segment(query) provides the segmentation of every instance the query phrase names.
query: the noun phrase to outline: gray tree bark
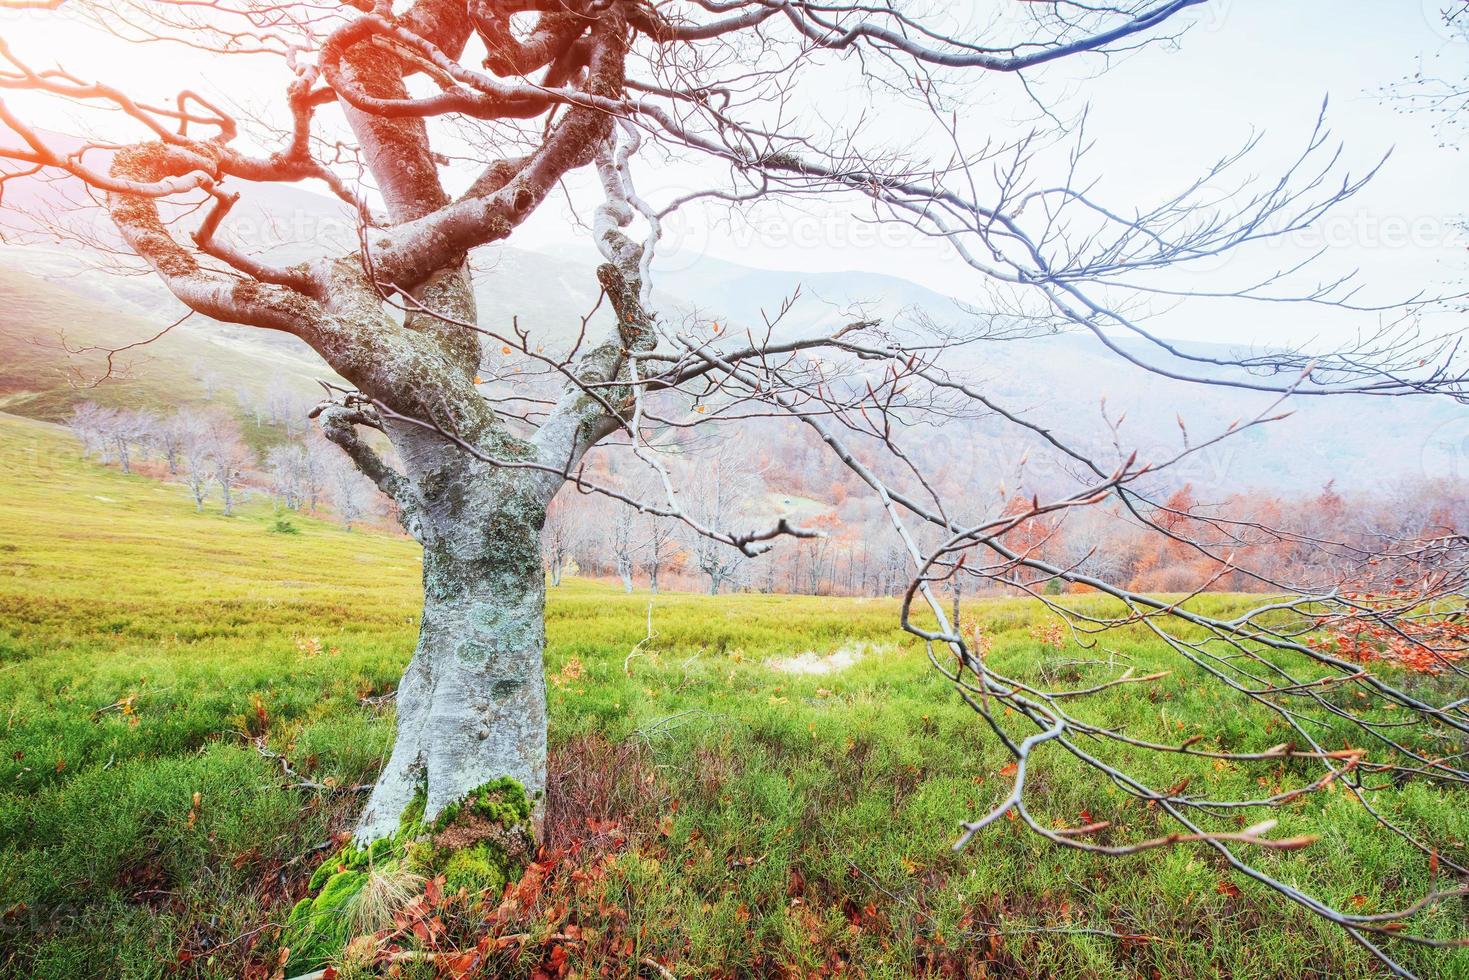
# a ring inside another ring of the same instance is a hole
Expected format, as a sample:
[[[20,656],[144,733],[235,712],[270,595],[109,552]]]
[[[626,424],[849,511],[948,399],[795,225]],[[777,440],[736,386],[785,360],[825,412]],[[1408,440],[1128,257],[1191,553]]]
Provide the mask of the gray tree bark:
[[[401,814],[421,788],[427,792],[426,816],[431,818],[481,784],[501,776],[514,777],[534,799],[544,795],[546,775],[546,698],[543,675],[545,581],[539,543],[547,503],[548,481],[520,470],[498,470],[469,457],[434,434],[390,432],[405,462],[405,477],[417,501],[413,529],[423,543],[424,607],[417,646],[397,692],[397,741],[356,829],[359,840],[371,841],[396,831]]]

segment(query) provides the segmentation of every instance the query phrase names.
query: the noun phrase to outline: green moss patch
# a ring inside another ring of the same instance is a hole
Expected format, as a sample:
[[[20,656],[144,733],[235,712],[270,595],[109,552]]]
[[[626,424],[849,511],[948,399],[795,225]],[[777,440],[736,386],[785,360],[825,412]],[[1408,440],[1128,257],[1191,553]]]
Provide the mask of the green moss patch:
[[[522,785],[508,776],[484,784],[465,796],[463,800],[446,808],[434,822],[426,858],[433,870],[444,875],[448,889],[498,893],[510,882],[518,878],[520,870],[534,851],[534,838],[530,821],[532,806]]]
[[[403,813],[397,833],[362,847],[352,841],[321,864],[311,876],[307,897],[298,902],[288,918],[282,943],[290,950],[287,973],[299,973],[320,967],[341,953],[359,932],[380,926],[373,919],[393,912],[391,899],[401,895],[401,883],[443,877],[447,890],[498,894],[517,877],[535,849],[530,820],[532,805],[521,783],[504,776],[480,786],[449,807],[430,826],[423,823],[424,801],[421,792]]]

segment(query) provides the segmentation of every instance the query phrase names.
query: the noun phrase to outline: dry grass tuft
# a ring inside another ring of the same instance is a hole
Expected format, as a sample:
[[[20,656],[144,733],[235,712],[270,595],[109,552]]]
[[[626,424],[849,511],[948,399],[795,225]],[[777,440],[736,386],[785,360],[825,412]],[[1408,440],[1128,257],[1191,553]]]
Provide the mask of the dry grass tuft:
[[[395,863],[387,866],[375,866],[369,870],[366,883],[350,905],[351,934],[358,935],[374,933],[392,924],[394,915],[416,896],[423,893],[425,878]]]

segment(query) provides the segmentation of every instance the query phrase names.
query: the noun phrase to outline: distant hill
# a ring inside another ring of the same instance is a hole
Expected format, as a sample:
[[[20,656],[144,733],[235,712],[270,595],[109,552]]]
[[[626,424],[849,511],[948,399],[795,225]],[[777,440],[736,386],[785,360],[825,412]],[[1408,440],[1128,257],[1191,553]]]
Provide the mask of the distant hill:
[[[75,250],[0,247],[0,409],[37,418],[60,419],[79,398],[150,403],[201,397],[201,374],[226,378],[230,387],[262,389],[273,382],[312,395],[329,371],[309,349],[288,335],[191,318],[158,342],[120,356],[125,372],[95,389],[76,389],[77,378],[98,374],[99,354],[70,355],[58,344],[118,346],[145,338],[182,314],[182,308],[151,275],[117,277],[90,267]],[[1073,333],[1033,339],[981,343],[952,352],[949,362],[1009,411],[1022,412],[1078,444],[1109,453],[1114,436],[1104,418],[1125,418],[1120,440],[1147,460],[1170,456],[1182,446],[1181,418],[1193,443],[1262,412],[1274,399],[1268,395],[1174,382],[1126,364],[1091,337]],[[1205,498],[1238,487],[1293,493],[1312,491],[1331,479],[1344,487],[1370,487],[1382,481],[1422,475],[1436,434],[1463,419],[1463,407],[1441,399],[1296,399],[1292,418],[1236,437],[1200,456],[1176,478],[1193,482]],[[759,325],[793,294],[802,297],[778,326],[784,336],[807,333],[847,321],[855,310],[878,317],[900,334],[922,319],[962,331],[971,317],[961,302],[908,281],[885,275],[761,269],[705,258],[657,279],[657,303],[666,319],[676,321],[694,310],[737,328]],[[514,322],[550,351],[565,348],[597,305],[598,289],[587,250],[572,248],[556,255],[497,245],[474,256],[481,326],[508,332]],[[290,260],[327,247],[349,248],[353,230],[346,209],[331,199],[296,188],[268,187],[245,197],[231,218],[244,242]],[[1032,450],[1031,474],[1044,464],[1033,452],[1039,446],[996,418],[955,423],[921,435],[931,461],[963,460],[962,468],[1006,479],[1020,456]],[[605,302],[589,321],[593,336],[610,321]],[[1128,347],[1161,362],[1141,341],[1129,340]],[[1228,345],[1191,344],[1195,348],[1226,354]],[[44,193],[32,188],[28,206],[44,205]]]
[[[211,386],[224,391],[263,391],[272,385],[283,385],[303,398],[317,394],[316,378],[334,376],[305,346],[252,343],[210,329],[209,321],[185,322],[148,344],[114,355],[112,375],[107,377],[107,353],[94,348],[117,348],[152,338],[179,315],[171,311],[169,319],[143,314],[121,301],[105,303],[89,295],[123,282],[136,286],[145,280],[121,280],[96,274],[97,278],[45,279],[20,271],[7,262],[0,262],[0,411],[47,421],[63,420],[77,401],[90,400],[117,406],[162,407],[183,402],[207,400]]]
[[[1122,444],[1146,459],[1168,458],[1184,446],[1181,420],[1193,445],[1272,408],[1276,395],[1171,380],[1128,363],[1086,332],[1075,331],[1028,339],[981,342],[949,351],[944,361],[1008,411],[1019,411],[1077,445],[1093,447],[1104,459],[1114,440],[1106,419],[1125,420],[1119,431]],[[1389,398],[1299,396],[1268,413],[1292,412],[1291,417],[1232,437],[1192,458],[1174,477],[1193,482],[1205,497],[1239,487],[1295,494],[1313,491],[1332,479],[1341,487],[1369,488],[1401,478],[1446,475],[1436,443],[1448,429],[1469,440],[1469,410],[1443,397]],[[976,323],[962,302],[901,278],[868,273],[825,273],[756,269],[707,258],[661,281],[670,297],[695,297],[702,313],[737,324],[762,324],[762,315],[774,315],[783,298],[800,293],[801,299],[781,324],[799,335],[850,321],[853,311],[879,318],[899,331],[922,319],[961,334]],[[1037,441],[1018,446],[1010,423],[993,419],[951,426],[929,438],[945,442],[951,459],[985,459],[988,470],[1004,475],[1026,448],[1039,449]],[[1114,342],[1140,360],[1203,377],[1219,376],[1218,369],[1175,361],[1140,338],[1113,338]],[[1180,350],[1223,359],[1243,352],[1229,343],[1173,342]],[[1460,476],[1469,473],[1468,457],[1453,460]]]

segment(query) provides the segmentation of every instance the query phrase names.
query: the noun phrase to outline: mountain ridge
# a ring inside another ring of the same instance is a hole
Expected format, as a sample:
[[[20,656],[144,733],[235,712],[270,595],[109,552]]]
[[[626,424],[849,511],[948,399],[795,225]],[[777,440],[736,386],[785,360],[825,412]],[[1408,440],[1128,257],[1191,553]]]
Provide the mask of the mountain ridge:
[[[1127,363],[1088,334],[1065,333],[960,346],[945,354],[948,363],[1010,412],[1019,412],[1086,449],[1109,452],[1114,420],[1126,416],[1121,441],[1159,460],[1270,408],[1272,395],[1170,380]],[[1344,486],[1369,486],[1387,476],[1437,475],[1424,470],[1426,439],[1461,417],[1438,399],[1295,398],[1291,418],[1225,440],[1217,451],[1193,459],[1194,470],[1180,474],[1208,486],[1303,492],[1333,480]],[[75,367],[58,347],[39,357],[36,336],[65,331],[84,344],[119,346],[142,339],[186,312],[151,275],[117,277],[92,268],[75,249],[0,247],[1,291],[13,307],[0,339],[12,353],[0,377],[5,410],[55,419],[75,397],[56,381]],[[969,313],[962,301],[892,275],[756,268],[706,256],[656,277],[655,304],[668,322],[714,319],[733,327],[727,338],[775,316],[789,297],[801,297],[780,318],[779,337],[827,331],[851,313],[876,318],[901,335],[921,323],[939,324],[963,335]],[[571,247],[557,254],[503,244],[480,250],[473,258],[480,327],[506,337],[518,328],[550,352],[568,348],[586,321],[591,337],[611,325],[586,249]],[[189,357],[244,383],[268,383],[273,376],[304,393],[315,393],[315,379],[334,377],[324,363],[295,337],[195,317],[134,359],[153,365],[176,391],[190,392],[178,360]],[[349,249],[356,234],[344,205],[304,189],[273,187],[242,199],[231,219],[244,244],[290,262],[333,247]],[[955,453],[978,454],[1002,472],[1027,449],[1006,426],[984,419],[933,437]],[[1142,338],[1108,337],[1130,355],[1162,360],[1161,352]],[[1183,348],[1224,356],[1235,347],[1192,341]],[[39,297],[49,297],[60,311],[48,316]],[[40,283],[24,302],[26,276]],[[75,298],[63,303],[56,290]]]

